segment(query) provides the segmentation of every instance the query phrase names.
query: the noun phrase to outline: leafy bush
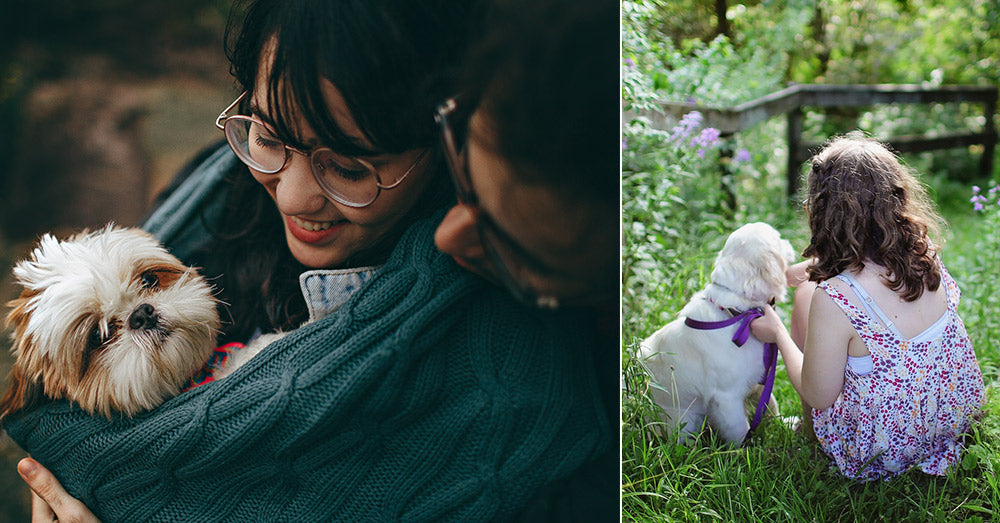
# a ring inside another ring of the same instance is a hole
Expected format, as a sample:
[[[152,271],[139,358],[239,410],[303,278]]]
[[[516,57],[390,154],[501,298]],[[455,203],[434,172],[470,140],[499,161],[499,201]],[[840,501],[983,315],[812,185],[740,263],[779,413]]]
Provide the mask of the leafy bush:
[[[622,440],[623,500],[625,521],[807,521],[811,520],[982,521],[1000,518],[1000,483],[996,480],[1000,442],[998,378],[1000,330],[1000,191],[992,182],[971,196],[987,199],[969,202],[969,181],[978,158],[965,149],[908,156],[906,162],[928,181],[942,213],[952,224],[942,256],[964,292],[960,312],[976,347],[987,388],[986,418],[973,427],[963,465],[943,479],[915,472],[886,483],[858,485],[839,476],[817,446],[772,417],[765,420],[751,444],[734,450],[720,445],[707,433],[687,447],[664,438],[657,430],[661,413],[648,397],[649,381],[634,355],[640,341],[675,317],[690,296],[707,283],[712,263],[728,232],[744,222],[769,221],[799,249],[805,246],[809,231],[797,208],[785,198],[785,120],[777,117],[731,136],[718,136],[694,105],[732,106],[781,88],[789,81],[924,82],[928,84],[996,82],[998,16],[991,0],[910,0],[903,2],[888,0],[763,0],[730,7],[732,39],[694,31],[712,24],[692,24],[681,34],[670,14],[711,12],[708,0],[623,1],[623,106],[629,112],[656,111],[660,100],[692,104],[692,110],[657,130],[650,119],[636,117],[625,120],[622,145],[623,255]],[[858,127],[880,138],[905,134],[933,135],[986,125],[978,104],[928,106],[881,106],[829,112],[806,111],[804,135],[817,142]],[[798,414],[798,397],[780,366],[775,391],[783,416]],[[955,10],[940,14],[940,26],[929,16],[940,6]],[[779,307],[787,318],[789,304]]]

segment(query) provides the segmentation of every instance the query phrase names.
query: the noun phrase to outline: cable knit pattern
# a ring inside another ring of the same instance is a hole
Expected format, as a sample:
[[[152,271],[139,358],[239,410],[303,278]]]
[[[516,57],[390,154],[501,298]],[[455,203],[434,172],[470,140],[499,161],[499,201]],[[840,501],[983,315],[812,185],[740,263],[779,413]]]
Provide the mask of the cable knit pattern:
[[[59,477],[65,487],[105,521],[484,521],[502,519],[517,511],[545,484],[564,477],[606,449],[615,438],[597,391],[591,354],[593,340],[573,316],[540,314],[516,304],[506,293],[461,270],[434,247],[432,237],[438,219],[416,223],[401,240],[386,265],[336,313],[297,330],[273,344],[230,377],[188,391],[148,413],[111,422],[89,416],[66,402],[53,402],[11,419],[6,428],[13,439]]]

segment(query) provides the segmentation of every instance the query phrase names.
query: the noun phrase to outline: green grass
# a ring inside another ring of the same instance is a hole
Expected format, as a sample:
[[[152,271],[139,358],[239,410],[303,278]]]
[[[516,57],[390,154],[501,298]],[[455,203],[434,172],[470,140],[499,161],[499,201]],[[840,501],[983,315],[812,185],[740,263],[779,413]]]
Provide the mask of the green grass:
[[[984,418],[972,427],[961,467],[953,467],[947,477],[934,477],[915,470],[888,481],[857,483],[839,475],[816,444],[775,418],[767,417],[750,443],[735,449],[715,440],[708,430],[684,446],[658,433],[660,411],[648,398],[648,380],[633,357],[639,342],[675,316],[691,294],[706,284],[714,257],[727,233],[707,231],[697,222],[669,225],[680,234],[651,249],[660,255],[668,253],[676,258],[662,260],[659,271],[635,271],[630,282],[628,268],[640,246],[625,242],[626,286],[623,298],[624,308],[622,365],[624,373],[622,455],[624,521],[654,522],[659,521],[818,521],[1000,521],[1000,382],[998,375],[1000,322],[997,318],[999,286],[995,231],[970,210],[970,186],[932,177],[932,193],[949,225],[942,257],[964,292],[960,311],[975,346],[988,391]],[[737,213],[732,223],[762,219],[777,227],[801,251],[808,234],[802,217],[763,195],[774,187],[741,188],[740,200],[761,202]],[[774,392],[783,415],[799,415],[798,398],[780,364]],[[788,303],[781,306],[785,319],[790,314]]]

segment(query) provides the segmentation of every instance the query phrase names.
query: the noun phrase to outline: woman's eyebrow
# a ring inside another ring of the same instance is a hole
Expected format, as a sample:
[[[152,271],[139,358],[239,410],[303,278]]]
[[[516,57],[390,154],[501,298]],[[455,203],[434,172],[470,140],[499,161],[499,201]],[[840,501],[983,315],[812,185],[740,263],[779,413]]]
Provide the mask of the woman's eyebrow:
[[[365,138],[363,137],[343,134],[349,139],[351,143],[357,150],[357,156],[361,157],[372,158],[382,156],[386,153],[371,150],[364,144]],[[252,99],[248,105],[250,113],[258,118],[269,128],[273,131],[277,126],[274,120],[264,113]],[[299,144],[308,148],[313,148],[325,145],[315,136]]]

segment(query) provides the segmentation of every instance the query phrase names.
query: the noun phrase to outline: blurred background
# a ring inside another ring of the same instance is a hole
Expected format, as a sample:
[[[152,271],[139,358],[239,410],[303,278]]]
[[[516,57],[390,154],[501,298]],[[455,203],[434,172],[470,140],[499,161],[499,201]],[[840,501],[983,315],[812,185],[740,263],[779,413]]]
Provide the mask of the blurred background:
[[[4,303],[17,293],[10,281],[10,266],[27,253],[40,233],[54,231],[58,236],[113,221],[122,225],[136,225],[149,210],[154,197],[193,155],[222,136],[212,123],[221,110],[237,95],[224,52],[223,39],[231,2],[227,0],[155,0],[144,2],[120,0],[0,0],[0,284],[0,297]],[[3,434],[0,438],[0,523],[30,521],[28,490],[15,471],[16,462],[25,454]],[[0,341],[0,374],[5,388],[10,361],[8,337],[5,333]]]

